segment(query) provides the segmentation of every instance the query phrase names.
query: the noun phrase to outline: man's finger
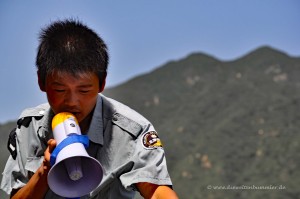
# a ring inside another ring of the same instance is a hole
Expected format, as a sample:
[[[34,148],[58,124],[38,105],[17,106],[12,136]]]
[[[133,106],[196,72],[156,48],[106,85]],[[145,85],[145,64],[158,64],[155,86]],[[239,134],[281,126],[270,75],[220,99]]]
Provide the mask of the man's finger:
[[[50,139],[48,142],[48,152],[51,153],[52,153],[54,149],[56,146],[56,141],[54,139]]]

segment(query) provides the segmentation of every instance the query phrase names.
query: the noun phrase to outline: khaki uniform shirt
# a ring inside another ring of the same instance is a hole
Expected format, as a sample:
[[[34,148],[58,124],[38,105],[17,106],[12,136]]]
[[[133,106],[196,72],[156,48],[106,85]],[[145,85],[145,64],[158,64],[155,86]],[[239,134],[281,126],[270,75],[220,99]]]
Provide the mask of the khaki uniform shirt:
[[[163,148],[155,143],[158,138],[154,128],[151,123],[138,113],[126,106],[112,99],[106,97],[100,94],[98,97],[92,120],[87,134],[90,140],[90,146],[86,149],[89,154],[100,162],[104,171],[103,178],[99,186],[88,195],[80,198],[97,198],[102,199],[133,198],[136,190],[135,184],[139,182],[147,182],[160,185],[172,185],[167,169],[165,154]],[[9,194],[14,189],[19,189],[25,185],[33,174],[42,164],[44,152],[47,147],[47,141],[53,137],[51,126],[51,122],[54,115],[47,103],[42,105],[23,111],[18,122],[18,127],[16,130],[16,147],[17,155],[15,159],[11,155],[8,160],[4,170],[1,184],[1,188]],[[55,194],[49,189],[45,197],[47,199],[59,199],[64,198]]]

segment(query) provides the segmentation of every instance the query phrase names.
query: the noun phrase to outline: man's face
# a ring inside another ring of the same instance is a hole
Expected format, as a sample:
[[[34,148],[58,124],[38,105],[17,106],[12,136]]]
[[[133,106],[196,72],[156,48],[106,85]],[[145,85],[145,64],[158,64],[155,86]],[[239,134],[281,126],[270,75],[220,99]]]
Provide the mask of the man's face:
[[[47,76],[45,84],[43,91],[45,91],[47,95],[48,101],[51,107],[55,114],[62,112],[69,112],[75,115],[78,121],[79,122],[83,121],[91,112],[95,106],[97,99],[98,93],[102,91],[99,87],[99,79],[97,75],[93,73],[82,73],[76,76],[65,72],[61,73],[55,72],[51,75]]]

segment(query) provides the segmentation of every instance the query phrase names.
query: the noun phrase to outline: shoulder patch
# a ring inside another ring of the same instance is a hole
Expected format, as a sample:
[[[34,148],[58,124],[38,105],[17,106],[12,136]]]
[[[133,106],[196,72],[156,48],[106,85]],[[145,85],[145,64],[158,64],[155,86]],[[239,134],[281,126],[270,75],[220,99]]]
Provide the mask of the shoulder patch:
[[[162,148],[162,143],[157,133],[158,132],[152,131],[145,133],[142,137],[142,142],[143,146],[147,149],[151,149]]]

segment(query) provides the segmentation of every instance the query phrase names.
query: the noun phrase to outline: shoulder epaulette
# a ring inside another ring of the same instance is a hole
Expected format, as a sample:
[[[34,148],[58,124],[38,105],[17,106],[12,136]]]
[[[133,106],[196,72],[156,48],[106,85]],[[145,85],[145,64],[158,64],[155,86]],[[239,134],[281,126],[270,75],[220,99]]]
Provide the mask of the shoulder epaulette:
[[[142,130],[142,126],[136,122],[125,116],[119,113],[115,113],[113,116],[112,121],[114,123],[129,133],[136,138],[138,137]]]

